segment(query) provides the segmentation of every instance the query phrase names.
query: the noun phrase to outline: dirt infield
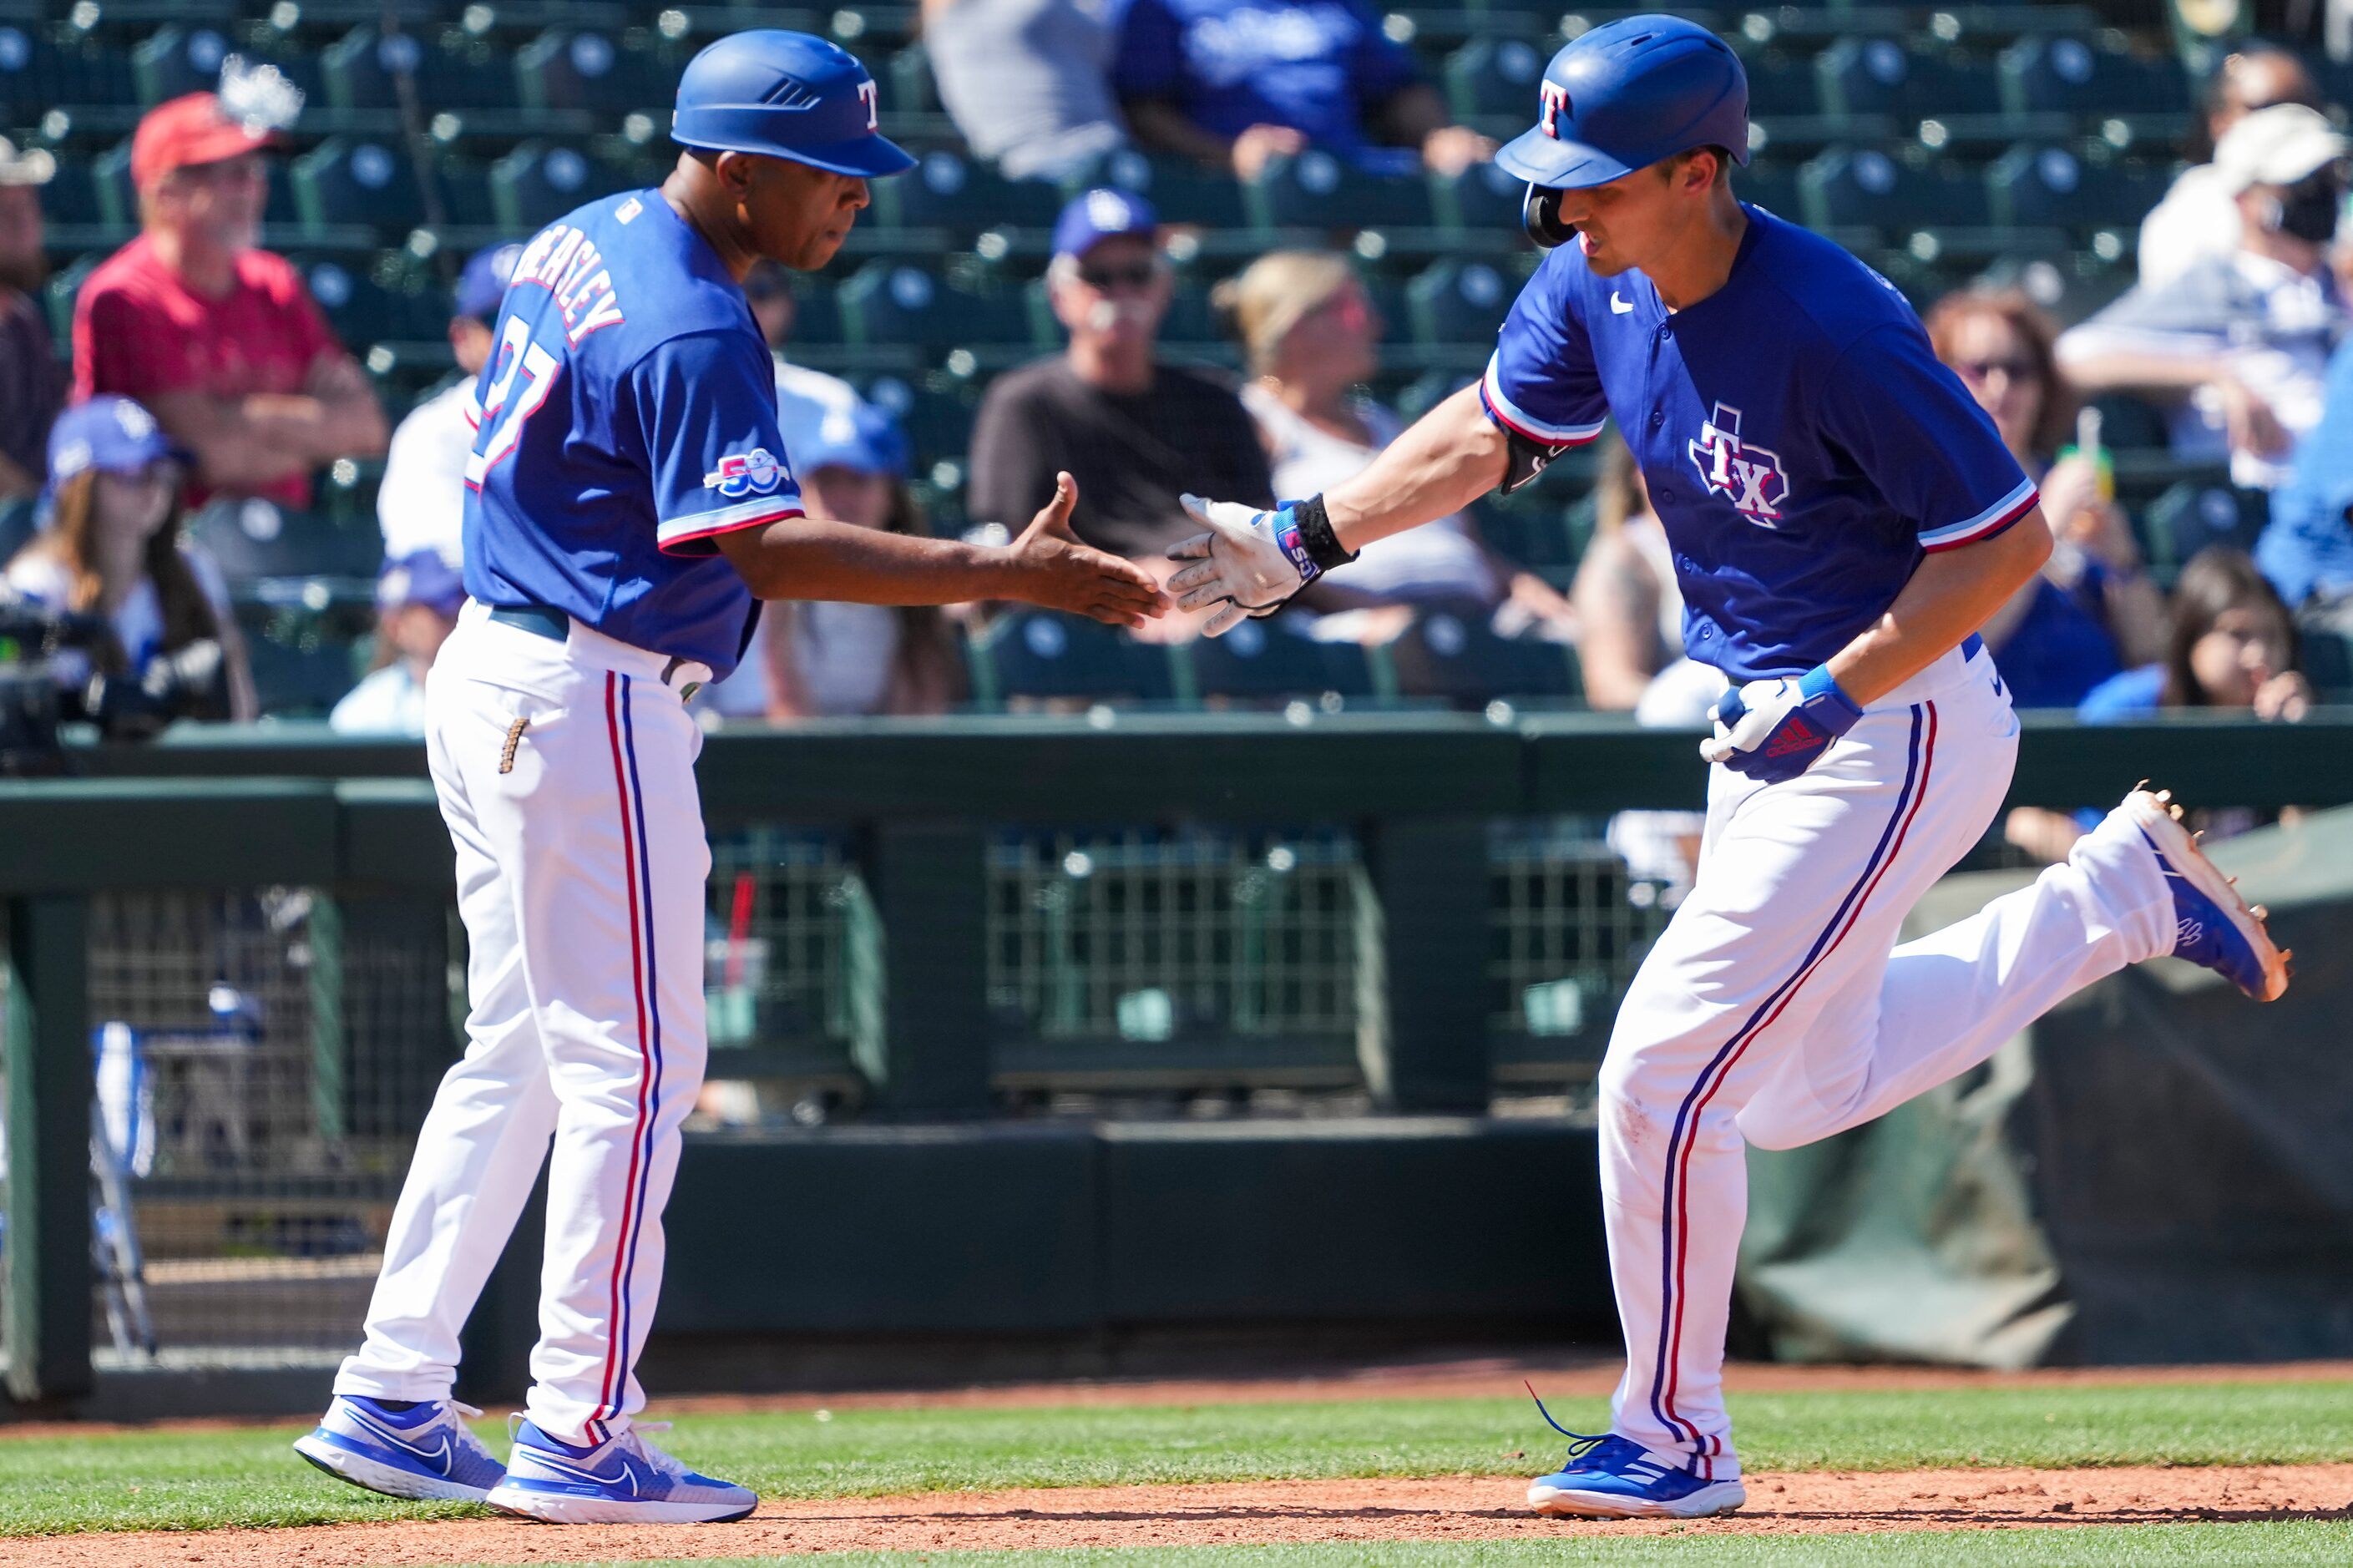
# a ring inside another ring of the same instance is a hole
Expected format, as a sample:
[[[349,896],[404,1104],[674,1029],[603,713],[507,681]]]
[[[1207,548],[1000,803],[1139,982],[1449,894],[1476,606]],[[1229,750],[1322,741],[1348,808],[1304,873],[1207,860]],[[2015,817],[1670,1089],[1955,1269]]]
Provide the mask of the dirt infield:
[[[1074,1489],[769,1503],[743,1523],[695,1528],[549,1527],[508,1521],[406,1521],[286,1529],[0,1540],[0,1566],[70,1561],[79,1568],[138,1568],[192,1562],[238,1568],[376,1568],[381,1565],[752,1556],[852,1550],[934,1550],[1394,1541],[1469,1541],[1665,1532],[1777,1534],[2341,1518],[2353,1511],[2353,1464],[2281,1467],[1815,1473],[1752,1477],[1749,1509],[1727,1519],[1689,1522],[1544,1521],[1524,1511],[1525,1478],[1322,1481]]]

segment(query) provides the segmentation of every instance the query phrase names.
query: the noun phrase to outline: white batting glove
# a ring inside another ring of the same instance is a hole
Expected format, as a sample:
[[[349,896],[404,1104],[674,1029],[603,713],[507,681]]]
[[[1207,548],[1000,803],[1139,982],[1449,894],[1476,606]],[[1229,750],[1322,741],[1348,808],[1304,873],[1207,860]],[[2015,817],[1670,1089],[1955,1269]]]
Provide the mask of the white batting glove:
[[[1704,759],[1769,784],[1801,774],[1863,715],[1824,667],[1819,666],[1802,675],[1754,680],[1725,691],[1716,704],[1712,735],[1700,744]]]
[[[1208,636],[1219,637],[1243,619],[1272,613],[1320,573],[1300,541],[1291,505],[1269,511],[1185,494],[1181,504],[1208,531],[1177,543],[1166,552],[1170,559],[1193,563],[1170,576],[1167,586],[1183,610],[1220,606],[1203,629]]]

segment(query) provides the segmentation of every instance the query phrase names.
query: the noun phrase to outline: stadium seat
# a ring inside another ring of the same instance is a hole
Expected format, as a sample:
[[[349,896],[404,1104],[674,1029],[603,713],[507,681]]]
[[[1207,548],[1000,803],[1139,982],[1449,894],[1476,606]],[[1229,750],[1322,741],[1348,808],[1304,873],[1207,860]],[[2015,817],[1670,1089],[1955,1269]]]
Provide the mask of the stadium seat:
[[[44,300],[52,340],[61,354],[69,352],[72,316],[76,298],[87,279],[106,258],[104,255],[93,253],[79,258],[64,270],[50,279],[44,290]]]
[[[1799,174],[1799,205],[1808,226],[1820,230],[1870,231],[1882,237],[1897,236],[1917,228],[1982,229],[1989,224],[1985,188],[1942,169],[1929,171],[1915,169],[1873,148],[1834,149],[1810,162]]]
[[[63,43],[27,27],[0,27],[0,108],[5,108],[9,127],[39,124],[47,110],[62,108],[77,120],[92,118],[110,130],[128,132],[139,113],[139,97],[130,52],[111,42],[91,37]]]
[[[280,578],[372,578],[381,566],[382,534],[372,525],[343,528],[317,514],[284,510],[268,500],[218,501],[205,507],[189,524],[190,535],[203,545],[233,584]]]
[[[1442,74],[1449,103],[1457,120],[1468,121],[1489,117],[1532,119],[1547,58],[1520,37],[1476,39],[1463,46],[1446,59]]]
[[[260,710],[275,718],[323,717],[356,682],[356,647],[320,616],[269,604],[242,602],[236,607],[243,630]]]
[[[2063,112],[2091,120],[2112,116],[2179,117],[2189,111],[2189,93],[2184,68],[2170,58],[2147,58],[2103,48],[2084,38],[2063,36],[2024,37],[2002,53],[1999,64],[2001,106],[2010,113]]]
[[[236,42],[212,27],[167,25],[132,50],[131,60],[140,100],[149,106],[194,91],[211,90],[218,85],[224,62],[232,54],[243,57],[249,64],[275,66],[305,97],[321,96],[322,82],[317,58],[298,54],[272,56]]]
[[[1516,286],[1497,267],[1482,261],[1449,261],[1436,263],[1408,284],[1409,312],[1413,342],[1430,347],[1468,344],[1490,345],[1516,294]]]
[[[1511,235],[1519,232],[1525,184],[1497,164],[1482,162],[1454,176],[1430,175],[1432,214],[1440,227],[1454,231]]]
[[[450,310],[447,296],[404,279],[391,288],[373,275],[363,258],[347,254],[297,255],[288,257],[303,277],[316,302],[344,343],[364,355],[365,346],[382,341],[417,342],[440,339],[446,333]]]
[[[89,160],[65,159],[58,161],[54,177],[41,192],[40,204],[45,223],[51,226],[98,226],[111,221],[104,208],[94,169]]]
[[[659,177],[651,166],[617,164],[585,156],[568,145],[525,142],[491,166],[489,190],[496,221],[513,234],[534,231],[573,208],[634,185],[654,184]]]
[[[1460,707],[1477,707],[1494,698],[1566,698],[1582,694],[1573,647],[1534,639],[1508,639],[1498,637],[1481,616],[1438,610],[1422,614],[1388,649],[1402,696],[1440,698]]]
[[[978,294],[958,288],[914,265],[883,259],[868,263],[842,285],[838,294],[846,342],[853,347],[911,345],[925,349],[1029,342],[1028,325],[1017,301],[1004,296]]]
[[[884,71],[876,74],[884,92],[884,108],[899,114],[934,114],[942,112],[934,76],[925,46],[921,41],[908,45],[891,58]]]
[[[1373,696],[1374,685],[1366,652],[1358,643],[1318,643],[1284,617],[1244,621],[1219,637],[1199,637],[1181,646],[1195,694],[1199,698],[1263,701],[1334,693],[1348,699]]]
[[[1999,89],[1992,67],[1975,63],[1946,47],[1912,51],[1888,37],[1850,37],[1838,40],[1815,59],[1815,71],[1822,112],[1837,119],[1877,115],[1905,124],[1942,115],[1990,112],[1997,105]]]
[[[1300,227],[1335,229],[1430,226],[1432,221],[1428,184],[1423,174],[1392,175],[1372,174],[1320,149],[1310,149],[1295,156],[1271,159],[1258,178],[1243,186],[1244,205],[1251,221],[1261,228]]]
[[[328,100],[339,109],[392,110],[400,106],[397,79],[404,71],[413,78],[418,104],[427,112],[507,108],[512,105],[516,86],[511,57],[479,40],[448,46],[427,44],[410,32],[384,37],[371,25],[356,26],[321,53],[321,66]]]
[[[1008,700],[1149,700],[1168,699],[1174,691],[1165,647],[1134,642],[1113,628],[1087,618],[1043,610],[1018,610],[1001,615],[968,640],[975,695],[983,706],[1000,705]]]
[[[669,52],[633,35],[618,40],[596,31],[573,31],[558,27],[527,43],[514,58],[515,80],[522,105],[530,109],[592,111],[608,118],[627,110],[668,110],[675,99],[677,84],[687,57]]]
[[[1752,118],[1767,120],[1814,117],[1823,112],[1810,60],[1777,47],[1762,56],[1748,58],[1745,63],[1750,91],[1749,108]]]
[[[2101,444],[2111,450],[2134,450],[2164,451],[2170,443],[2166,415],[2152,404],[2128,394],[2108,393],[2089,400],[2101,413]]]
[[[364,225],[402,233],[423,222],[425,213],[416,174],[399,146],[374,140],[331,139],[291,163],[290,180],[301,223],[312,232],[333,226]]]
[[[2052,227],[2080,233],[2105,228],[2132,232],[2162,196],[2169,182],[2164,170],[2149,165],[2089,162],[2063,145],[2021,143],[1988,167],[1986,177],[1990,215],[1997,224],[2012,226]]]
[[[971,400],[956,392],[935,390],[895,375],[880,375],[868,380],[860,391],[871,402],[892,414],[904,432],[917,468],[923,470],[940,459],[961,459],[968,449],[976,409]]]
[[[14,26],[0,26],[0,116],[9,127],[37,123],[43,113],[58,102],[56,50],[42,35]]]
[[[1198,226],[1210,232],[1240,231],[1248,222],[1240,186],[1230,174],[1178,158],[1149,156],[1131,148],[1110,153],[1066,183],[1065,195],[1073,195],[1097,185],[1111,185],[1145,197],[1165,224]]]
[[[2268,518],[2268,497],[2263,491],[2241,489],[2218,481],[2183,480],[2162,492],[2147,508],[2141,531],[2154,567],[2177,569],[2200,551],[2216,544],[2251,551]]]
[[[903,228],[942,228],[966,236],[1006,226],[1043,229],[1050,228],[1062,204],[1061,193],[1050,184],[1009,181],[986,165],[953,150],[923,153],[916,167],[902,176],[873,183],[878,216],[884,226]]]
[[[2341,705],[2353,701],[2353,637],[2343,632],[2317,625],[2302,627],[2302,668],[2321,702]]]
[[[1514,563],[1533,568],[1571,569],[1580,555],[1564,514],[1557,489],[1540,481],[1511,496],[1492,495],[1480,503],[1476,515],[1481,534],[1493,550]]]

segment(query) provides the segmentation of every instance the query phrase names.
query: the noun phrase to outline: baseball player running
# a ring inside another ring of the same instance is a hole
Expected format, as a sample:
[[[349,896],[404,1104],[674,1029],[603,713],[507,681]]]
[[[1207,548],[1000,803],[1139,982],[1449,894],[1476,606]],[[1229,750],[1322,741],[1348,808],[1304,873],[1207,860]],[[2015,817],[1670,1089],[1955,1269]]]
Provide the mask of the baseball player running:
[[[459,905],[470,941],[469,1047],[440,1085],[395,1213],[361,1350],[343,1363],[327,1415],[295,1447],[331,1474],[394,1497],[472,1500],[551,1521],[667,1522],[737,1519],[757,1501],[746,1488],[693,1474],[631,1426],[645,1399],[632,1371],[652,1320],[663,1263],[662,1212],[704,1066],[703,886],[710,864],[692,770],[700,737],[686,700],[737,662],[757,595],[907,605],[1009,597],[1136,626],[1162,607],[1151,578],[1071,536],[1071,479],[1008,548],[918,538],[806,520],[777,428],[773,364],[738,285],[758,258],[811,269],[830,261],[869,197],[868,180],[909,168],[911,158],[877,132],[875,85],[856,59],[833,45],[787,31],[751,31],[712,43],[684,71],[671,134],[685,151],[663,185],[591,203],[544,229],[522,252],[497,321],[497,351],[477,382],[464,530],[467,606],[427,683],[428,762],[456,850]],[[540,1325],[526,1415],[504,1468],[473,1436],[450,1397],[460,1329],[518,1216],[553,1140]]]
[[[1565,1467],[1530,1488],[1537,1511],[1601,1516],[1719,1514],[1746,1500],[1720,1392],[1724,1334],[1745,1200],[1743,1142],[1787,1149],[1853,1127],[1976,1064],[2063,996],[2128,963],[2168,952],[2208,965],[2266,1001],[2286,987],[2284,956],[2181,827],[2166,795],[2137,789],[2058,866],[1958,925],[1896,947],[1905,911],[1988,828],[2011,778],[2020,726],[1975,629],[2038,569],[2052,546],[2035,491],[1891,285],[1831,243],[1735,198],[1727,175],[1747,155],[1746,81],[1734,53],[1702,26],[1645,15],[1598,26],[1558,52],[1542,80],[1538,124],[1500,152],[1499,163],[1530,184],[1524,212],[1546,257],[1513,307],[1482,380],[1435,408],[1359,475],[1323,495],[1261,513],[1233,503],[1191,502],[1208,531],[1176,548],[1180,606],[1219,606],[1210,634],[1272,608],[1368,542],[1454,511],[1500,483],[1508,491],[1613,418],[1635,454],[1674,552],[1688,651],[1730,679],[1702,753],[1714,766],[1697,881],[1630,987],[1599,1077],[1602,1184],[1613,1284],[1629,1356],[1608,1435],[1577,1439]]]

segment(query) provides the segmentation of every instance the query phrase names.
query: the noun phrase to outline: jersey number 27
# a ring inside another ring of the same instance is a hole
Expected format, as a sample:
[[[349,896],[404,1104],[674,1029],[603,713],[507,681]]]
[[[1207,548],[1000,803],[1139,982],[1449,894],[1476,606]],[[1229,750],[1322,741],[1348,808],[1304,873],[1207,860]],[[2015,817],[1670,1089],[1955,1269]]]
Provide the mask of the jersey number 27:
[[[491,468],[512,451],[519,441],[524,422],[544,404],[562,365],[555,356],[531,338],[531,323],[514,315],[507,318],[501,344],[493,361],[499,368],[481,405],[480,422],[491,426],[488,439],[467,459],[466,482],[479,488]],[[515,388],[518,378],[523,383],[520,392]]]

